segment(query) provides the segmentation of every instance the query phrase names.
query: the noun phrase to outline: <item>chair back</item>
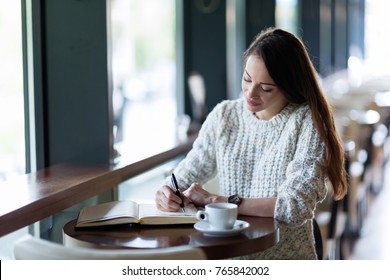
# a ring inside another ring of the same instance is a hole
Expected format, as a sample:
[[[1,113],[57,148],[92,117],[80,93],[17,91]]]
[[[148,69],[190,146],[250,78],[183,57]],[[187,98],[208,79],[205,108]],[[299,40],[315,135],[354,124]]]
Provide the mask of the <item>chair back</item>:
[[[321,233],[320,228],[316,220],[317,219],[313,219],[313,231],[315,242],[315,246],[318,260],[323,260],[323,244],[322,237]]]

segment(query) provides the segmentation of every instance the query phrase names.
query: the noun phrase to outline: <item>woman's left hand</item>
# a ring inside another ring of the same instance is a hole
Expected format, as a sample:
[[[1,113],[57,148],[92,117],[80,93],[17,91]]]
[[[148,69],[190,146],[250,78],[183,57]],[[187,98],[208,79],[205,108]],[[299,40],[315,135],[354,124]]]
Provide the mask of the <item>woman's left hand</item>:
[[[218,202],[226,202],[226,201],[222,199],[224,198],[217,195],[211,193],[202,188],[202,186],[198,183],[193,183],[187,190],[182,193],[193,203],[197,206],[203,207],[204,206],[211,203]]]

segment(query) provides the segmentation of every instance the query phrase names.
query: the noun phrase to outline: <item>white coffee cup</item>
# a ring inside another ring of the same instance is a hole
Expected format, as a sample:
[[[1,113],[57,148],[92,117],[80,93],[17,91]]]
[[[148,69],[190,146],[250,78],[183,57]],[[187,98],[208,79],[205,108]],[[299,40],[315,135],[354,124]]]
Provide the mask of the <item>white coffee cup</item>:
[[[238,212],[238,208],[236,204],[228,203],[213,203],[205,206],[205,210],[199,210],[196,215],[198,220],[208,222],[210,226],[214,229],[219,230],[225,230],[232,229],[237,219]]]

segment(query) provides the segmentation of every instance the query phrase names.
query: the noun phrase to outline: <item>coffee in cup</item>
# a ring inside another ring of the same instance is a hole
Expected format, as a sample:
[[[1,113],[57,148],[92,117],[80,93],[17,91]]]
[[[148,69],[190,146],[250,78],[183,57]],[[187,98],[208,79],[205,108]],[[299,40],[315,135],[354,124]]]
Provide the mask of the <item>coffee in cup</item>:
[[[230,203],[213,203],[206,205],[204,210],[199,210],[197,213],[197,220],[202,221],[208,222],[210,226],[214,229],[219,230],[227,230],[232,229],[237,219],[238,212],[238,208],[236,204]]]

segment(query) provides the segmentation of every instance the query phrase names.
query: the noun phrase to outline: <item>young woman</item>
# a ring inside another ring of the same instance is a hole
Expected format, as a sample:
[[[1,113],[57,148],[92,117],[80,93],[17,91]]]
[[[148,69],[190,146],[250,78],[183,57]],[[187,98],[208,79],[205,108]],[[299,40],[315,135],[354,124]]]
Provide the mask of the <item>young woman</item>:
[[[327,180],[332,185],[334,199],[341,199],[347,192],[346,172],[344,168],[344,154],[343,145],[336,130],[331,108],[324,96],[317,79],[317,75],[302,41],[292,34],[280,29],[271,28],[264,31],[257,36],[244,55],[244,71],[242,79],[243,98],[231,101],[224,101],[217,105],[207,118],[192,149],[174,171],[180,186],[183,190],[184,204],[191,202],[200,207],[213,202],[233,202],[239,204],[239,214],[268,217],[274,217],[280,224],[280,242],[272,248],[247,257],[262,259],[317,259],[315,248],[312,226],[316,205],[324,199],[327,193]],[[181,201],[167,181],[163,187],[156,193],[156,204],[159,209],[165,211],[179,211]],[[220,194],[212,194],[203,189],[202,185],[215,175],[219,176]]]

